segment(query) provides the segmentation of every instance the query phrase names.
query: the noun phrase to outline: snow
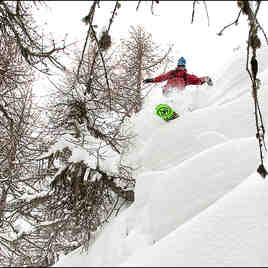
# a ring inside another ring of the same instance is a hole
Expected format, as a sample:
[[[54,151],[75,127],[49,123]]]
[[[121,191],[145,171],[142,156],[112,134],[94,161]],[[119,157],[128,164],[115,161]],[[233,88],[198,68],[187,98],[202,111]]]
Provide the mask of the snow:
[[[34,193],[33,191],[29,190],[22,195],[21,196],[19,199],[23,200],[28,202],[37,198],[39,198],[43,197],[47,195],[47,191],[43,191],[38,193]]]
[[[71,162],[79,162],[83,161],[85,163],[90,167],[94,169],[96,168],[99,160],[99,167],[105,171],[109,173],[117,172],[118,168],[118,164],[120,160],[120,155],[116,152],[112,150],[109,146],[105,145],[103,141],[92,136],[86,136],[85,141],[87,142],[87,146],[82,146],[76,143],[75,138],[68,134],[64,134],[53,146],[52,145],[49,151],[41,157],[46,157],[58,151],[62,151],[65,148],[69,148],[71,151],[71,155],[68,161]],[[64,168],[59,161],[54,161],[54,164],[60,169],[56,175],[60,173],[60,171]],[[104,157],[98,159],[98,154],[102,155]]]
[[[23,218],[18,218],[14,223],[14,227],[15,233],[13,232],[8,233],[9,238],[14,239],[14,240],[21,236],[22,235],[26,233],[31,233],[33,231],[34,227]]]
[[[268,266],[268,256],[266,248],[268,241],[268,188],[267,179],[263,179],[256,171],[260,161],[254,114],[254,109],[249,80],[245,68],[245,53],[239,49],[222,69],[220,77],[211,75],[215,86],[211,87],[202,86],[188,88],[174,97],[166,99],[161,96],[161,85],[157,85],[146,100],[142,111],[131,119],[128,124],[136,134],[135,145],[125,156],[126,162],[139,168],[136,172],[135,202],[106,225],[103,230],[92,241],[88,252],[81,254],[80,248],[61,259],[54,267],[133,267],[200,267],[227,266],[231,267]],[[268,103],[267,77],[268,67],[268,48],[262,48],[257,52],[260,59],[259,74],[262,84],[259,94],[260,104],[265,125],[267,125]],[[154,108],[158,103],[170,103],[181,114],[180,118],[166,123],[154,114]],[[265,167],[268,164],[265,157]]]
[[[213,204],[201,213],[196,215],[192,220],[186,223],[162,239],[160,243],[148,248],[142,252],[136,253],[121,265],[124,266],[163,266],[167,267],[174,266],[178,267],[183,266],[201,267],[202,266],[240,267],[267,266],[267,253],[264,246],[268,242],[267,233],[267,209],[259,206],[267,202],[267,184],[263,181],[255,174],[253,174],[232,191],[227,194],[217,202]]]

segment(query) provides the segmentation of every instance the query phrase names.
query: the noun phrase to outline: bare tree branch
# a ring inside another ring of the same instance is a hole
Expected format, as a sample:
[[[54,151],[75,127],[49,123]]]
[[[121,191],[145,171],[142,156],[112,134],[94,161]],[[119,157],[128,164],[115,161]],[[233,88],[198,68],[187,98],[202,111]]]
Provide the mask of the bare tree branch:
[[[203,1],[205,8],[208,22],[208,27],[210,25],[209,18],[209,16],[207,6],[206,1]]]
[[[194,0],[196,1],[193,1],[192,15],[191,22],[192,24],[194,21],[195,9],[196,3],[199,1]]]
[[[236,26],[238,23],[239,19],[242,12],[241,10],[240,10],[237,17],[235,21],[231,23],[226,26],[218,33],[216,34],[220,36],[221,36],[224,30],[235,24]]]

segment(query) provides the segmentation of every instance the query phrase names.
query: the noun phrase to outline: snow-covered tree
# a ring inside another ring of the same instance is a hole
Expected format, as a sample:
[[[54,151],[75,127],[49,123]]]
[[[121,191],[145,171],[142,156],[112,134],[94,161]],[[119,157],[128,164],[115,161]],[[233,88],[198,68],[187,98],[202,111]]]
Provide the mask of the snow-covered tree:
[[[125,116],[123,109],[116,108],[117,102],[107,87],[105,76],[114,68],[108,66],[104,71],[101,58],[95,55],[96,51],[93,45],[84,55],[83,60],[77,59],[74,63],[74,69],[65,73],[61,83],[57,85],[54,101],[51,105],[50,126],[54,134],[54,143],[42,158],[47,164],[48,171],[51,175],[51,188],[52,198],[46,205],[46,211],[50,216],[49,220],[55,222],[54,228],[59,230],[55,236],[55,244],[60,238],[70,242],[76,241],[76,245],[87,245],[92,233],[97,231],[108,221],[111,216],[116,214],[122,205],[133,202],[134,198],[133,190],[135,181],[132,177],[132,169],[124,164],[121,159],[121,154],[128,145],[131,137],[125,136],[120,129]],[[103,54],[107,63],[112,55]],[[96,67],[92,71],[90,67],[93,59]],[[76,67],[80,64],[79,74]]]

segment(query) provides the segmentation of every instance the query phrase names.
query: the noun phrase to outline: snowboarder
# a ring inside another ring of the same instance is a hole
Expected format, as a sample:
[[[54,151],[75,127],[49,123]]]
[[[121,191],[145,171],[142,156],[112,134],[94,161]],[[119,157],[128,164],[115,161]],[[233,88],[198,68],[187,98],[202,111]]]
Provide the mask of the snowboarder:
[[[163,95],[166,96],[175,89],[182,90],[188,85],[201,85],[206,83],[210,86],[214,85],[213,84],[211,78],[207,76],[200,78],[194,75],[187,73],[186,66],[186,61],[184,57],[178,59],[177,68],[159,76],[155,78],[149,78],[142,81],[145,83],[155,83],[162,82],[168,80],[167,84],[163,88]],[[169,105],[165,104],[159,104],[156,108],[156,114],[160,117],[166,121],[169,121],[179,117],[179,116]]]
[[[206,83],[210,86],[212,86],[213,85],[212,80],[208,76],[204,77],[200,77],[200,78],[194,75],[190,74],[187,73],[186,66],[186,61],[184,57],[179,58],[179,59],[177,63],[177,68],[166,73],[156,77],[157,78],[148,78],[144,80],[143,79],[143,83],[155,83],[162,82],[168,80],[167,84],[163,87],[163,95],[166,96],[170,90],[174,89],[175,88],[179,90],[183,90],[186,86],[191,85],[201,85],[205,83]]]

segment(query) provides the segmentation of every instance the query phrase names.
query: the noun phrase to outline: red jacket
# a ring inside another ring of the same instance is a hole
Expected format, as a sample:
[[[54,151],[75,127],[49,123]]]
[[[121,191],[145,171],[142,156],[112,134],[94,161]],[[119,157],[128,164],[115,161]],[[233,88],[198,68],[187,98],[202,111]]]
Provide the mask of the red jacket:
[[[164,87],[164,89],[176,87],[176,88],[183,89],[188,85],[200,85],[204,83],[205,82],[205,78],[204,77],[198,78],[198,77],[194,75],[188,74],[186,69],[181,70],[181,69],[176,68],[175,70],[170,71],[155,78],[154,79],[154,83],[162,82],[168,80],[167,84]]]

